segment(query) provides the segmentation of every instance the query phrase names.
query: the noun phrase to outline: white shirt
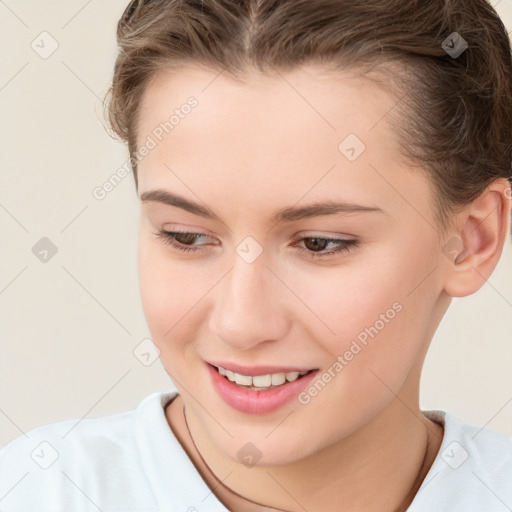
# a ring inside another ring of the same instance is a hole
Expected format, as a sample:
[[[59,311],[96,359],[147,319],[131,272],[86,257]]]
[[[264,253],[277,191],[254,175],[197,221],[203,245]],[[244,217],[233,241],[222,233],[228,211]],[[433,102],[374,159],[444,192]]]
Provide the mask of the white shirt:
[[[154,392],[145,398],[135,410],[104,417],[62,421],[36,428],[10,442],[0,452],[0,512],[64,511],[69,512],[224,512],[229,511],[210,490],[168,425],[164,409],[166,404],[176,396],[176,391]],[[463,424],[444,411],[422,411],[431,419],[445,425],[441,449],[407,512],[510,512],[512,508],[512,438],[489,430]]]

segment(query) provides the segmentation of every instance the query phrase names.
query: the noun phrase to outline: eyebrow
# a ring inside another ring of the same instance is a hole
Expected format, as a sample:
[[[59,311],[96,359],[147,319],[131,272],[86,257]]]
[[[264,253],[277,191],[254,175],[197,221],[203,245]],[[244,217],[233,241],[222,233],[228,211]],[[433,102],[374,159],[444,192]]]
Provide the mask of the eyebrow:
[[[334,214],[344,212],[348,213],[353,212],[383,212],[382,208],[366,206],[343,202],[325,201],[321,201],[306,206],[296,207],[286,207],[276,212],[270,220],[273,222],[289,222],[314,217]],[[140,197],[141,202],[156,202],[180,208],[196,215],[209,219],[220,221],[222,220],[207,208],[199,204],[160,188],[142,193]]]

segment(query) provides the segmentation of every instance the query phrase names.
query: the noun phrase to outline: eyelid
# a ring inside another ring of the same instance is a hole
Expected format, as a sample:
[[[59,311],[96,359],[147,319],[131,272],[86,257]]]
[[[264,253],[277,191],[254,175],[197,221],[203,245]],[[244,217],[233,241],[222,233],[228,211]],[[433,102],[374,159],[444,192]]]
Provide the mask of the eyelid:
[[[342,239],[350,240],[348,239],[357,239],[356,236],[348,233],[326,232],[321,232],[312,230],[314,231],[302,231],[297,234],[295,238],[326,238],[339,240]]]
[[[210,238],[208,239],[213,240],[216,238],[201,232],[192,231],[188,230],[172,229],[162,229],[161,232],[169,233],[173,233],[187,235],[192,235],[198,238],[201,237],[206,238]],[[204,245],[206,244],[191,244],[191,246],[199,246]]]
[[[207,236],[211,238],[217,238],[212,232],[205,228],[197,226],[191,225],[187,225],[185,226],[181,224],[165,223],[161,224],[161,228],[159,223],[155,223],[155,226],[159,229],[164,230],[170,232],[177,232],[187,234],[193,233],[194,234]]]
[[[307,232],[305,233],[301,232],[293,237],[292,242],[293,244],[304,239],[318,238],[320,239],[332,241],[344,241],[349,242],[354,241],[356,243],[357,239],[354,235],[344,234],[332,234],[315,232],[311,233]],[[193,231],[188,228],[186,230],[179,228],[161,228],[161,231],[164,231],[174,233],[178,233],[187,235],[195,235],[206,238],[214,239],[216,238],[205,233]],[[196,245],[205,245],[203,244],[193,244]]]
[[[306,248],[298,247],[299,251],[312,261],[326,261],[351,252],[353,250],[358,248],[360,244],[360,240],[356,238],[350,239],[315,235],[317,236],[302,236],[295,238],[291,245],[297,248],[297,244],[305,240],[317,239],[329,243],[337,243],[338,245],[333,249],[328,250],[324,249],[320,251],[311,251]],[[172,231],[168,231],[161,229],[153,234],[162,239],[164,243],[172,247],[174,250],[185,253],[191,253],[202,252],[201,247],[206,244],[184,244],[178,241],[173,235],[180,234],[191,235],[196,237],[203,237],[212,238],[207,235],[200,233],[176,230]]]

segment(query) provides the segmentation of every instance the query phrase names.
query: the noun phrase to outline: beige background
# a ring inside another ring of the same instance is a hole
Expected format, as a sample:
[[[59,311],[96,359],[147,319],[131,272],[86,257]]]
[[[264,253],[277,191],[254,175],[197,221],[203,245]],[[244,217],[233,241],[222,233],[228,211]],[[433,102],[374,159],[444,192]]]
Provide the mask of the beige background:
[[[0,447],[24,432],[41,425],[67,419],[102,416],[133,409],[150,392],[174,388],[158,359],[147,367],[132,352],[149,334],[140,304],[136,266],[138,208],[132,176],[125,178],[102,202],[93,197],[92,190],[106,181],[127,159],[126,147],[110,138],[105,130],[101,100],[108,87],[116,52],[115,27],[128,0],[0,0],[0,30],[2,46],[0,77],[1,138],[0,225],[2,236],[0,275]],[[487,284],[473,296],[454,300],[435,337],[423,372],[421,406],[425,409],[445,409],[466,422],[483,425],[512,436],[512,245],[509,241],[499,266]],[[49,238],[59,251],[45,263],[36,258],[31,249],[43,237]],[[508,28],[512,30],[512,0],[493,1]],[[51,50],[52,38],[59,44],[57,50],[45,60],[30,47],[34,40],[39,52]],[[45,30],[51,36],[39,36]]]

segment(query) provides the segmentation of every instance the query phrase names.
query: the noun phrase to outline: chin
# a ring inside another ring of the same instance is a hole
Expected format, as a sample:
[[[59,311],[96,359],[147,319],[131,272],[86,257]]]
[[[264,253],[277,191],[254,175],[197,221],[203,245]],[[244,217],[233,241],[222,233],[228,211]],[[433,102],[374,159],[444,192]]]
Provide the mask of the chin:
[[[277,439],[272,442],[264,438],[259,439],[254,436],[243,437],[248,441],[242,441],[240,437],[234,440],[229,440],[226,444],[221,446],[217,445],[217,448],[236,463],[241,463],[249,467],[281,466],[294,463],[310,455],[312,453],[301,451],[306,445],[310,451],[311,447],[305,439],[289,440],[285,442],[281,439]]]

